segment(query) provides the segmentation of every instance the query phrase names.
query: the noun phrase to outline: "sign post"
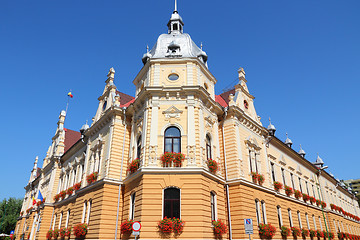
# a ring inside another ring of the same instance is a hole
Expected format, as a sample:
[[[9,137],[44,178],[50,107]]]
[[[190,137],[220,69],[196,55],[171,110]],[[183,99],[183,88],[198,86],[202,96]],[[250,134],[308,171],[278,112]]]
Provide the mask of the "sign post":
[[[135,236],[135,240],[138,238],[136,237],[140,235],[140,232],[141,226],[140,222],[136,221],[134,223],[133,221],[132,228],[133,232],[131,233]]]
[[[249,234],[249,240],[251,240],[251,234],[253,234],[253,223],[252,219],[244,219],[245,233],[245,234]]]

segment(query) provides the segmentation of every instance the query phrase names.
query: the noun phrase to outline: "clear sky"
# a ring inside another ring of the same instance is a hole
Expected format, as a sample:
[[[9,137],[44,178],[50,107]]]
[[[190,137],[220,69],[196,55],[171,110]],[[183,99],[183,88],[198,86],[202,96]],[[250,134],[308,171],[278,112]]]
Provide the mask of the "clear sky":
[[[278,0],[231,0],[221,1],[199,0],[178,0],[178,10],[185,23],[184,29],[198,45],[203,41],[203,49],[207,52],[209,68],[217,79],[216,90],[218,94],[235,83],[239,66],[245,69],[250,92],[256,97],[255,104],[257,112],[262,118],[263,125],[268,126],[269,116],[277,129],[276,136],[284,140],[286,131],[292,140],[294,149],[298,151],[300,143],[307,154],[306,159],[315,161],[318,152],[335,177],[341,179],[359,178],[359,114],[360,26],[360,1],[306,0],[300,1]],[[109,68],[114,67],[116,71],[115,83],[120,91],[132,95],[135,91],[132,81],[143,65],[141,59],[146,50],[146,45],[153,46],[158,36],[167,31],[166,25],[173,10],[173,0],[103,1],[80,0],[47,1],[3,0],[0,4],[0,76],[1,112],[0,123],[2,127],[0,142],[2,170],[0,176],[0,199],[11,197],[24,197],[24,188],[28,181],[35,157],[40,156],[40,166],[55,132],[60,111],[66,107],[67,93],[72,88],[73,95],[65,124],[67,128],[77,130],[94,116]]]

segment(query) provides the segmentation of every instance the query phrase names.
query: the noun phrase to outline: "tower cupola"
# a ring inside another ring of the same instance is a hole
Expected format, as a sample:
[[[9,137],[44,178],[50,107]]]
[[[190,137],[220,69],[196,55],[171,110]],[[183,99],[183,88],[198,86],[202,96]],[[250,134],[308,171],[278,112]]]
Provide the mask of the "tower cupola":
[[[269,135],[271,136],[275,136],[276,129],[274,125],[271,123],[271,119],[269,117],[269,124],[267,130],[269,131]]]
[[[168,33],[171,34],[179,34],[183,33],[183,28],[184,24],[182,19],[180,15],[178,14],[177,7],[177,1],[175,0],[175,7],[170,19],[167,25],[168,27]]]
[[[291,140],[290,138],[289,140],[288,133],[286,133],[286,137],[287,137],[284,143],[289,147],[291,148],[292,144],[293,144]]]
[[[300,146],[300,151],[299,149],[298,153],[301,157],[305,158],[306,153],[302,148],[301,143]]]

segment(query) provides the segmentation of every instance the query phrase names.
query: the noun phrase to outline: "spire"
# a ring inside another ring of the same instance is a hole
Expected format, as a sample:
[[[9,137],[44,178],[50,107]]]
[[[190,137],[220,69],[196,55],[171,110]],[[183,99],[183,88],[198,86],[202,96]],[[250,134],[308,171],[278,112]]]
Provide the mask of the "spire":
[[[324,164],[323,160],[321,159],[318,153],[317,154],[317,158],[315,162],[316,163],[312,163],[318,168],[322,168]]]
[[[288,133],[286,133],[286,137],[287,137],[285,141],[285,144],[289,147],[291,148],[292,144],[291,138],[290,140],[288,137]]]
[[[274,125],[272,125],[270,116],[269,118],[269,125],[267,129],[268,130],[270,135],[273,136],[275,135],[276,129]]]
[[[303,151],[302,147],[300,143],[300,149],[298,153],[300,156],[304,158],[306,154],[304,150]]]
[[[175,0],[175,7],[170,19],[167,25],[168,27],[168,33],[171,34],[169,33],[175,34],[179,34],[183,33],[183,28],[184,24],[181,17],[178,13],[177,8],[177,1]]]

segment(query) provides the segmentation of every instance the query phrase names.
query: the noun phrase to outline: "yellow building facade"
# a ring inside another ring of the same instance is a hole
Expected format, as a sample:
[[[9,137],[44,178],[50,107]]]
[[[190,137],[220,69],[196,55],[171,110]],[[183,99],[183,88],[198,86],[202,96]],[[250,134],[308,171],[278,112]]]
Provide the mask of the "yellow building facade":
[[[251,239],[267,238],[259,234],[259,224],[272,224],[277,230],[272,239],[282,239],[280,226],[333,232],[335,236],[339,232],[360,235],[359,215],[360,209],[353,195],[340,185],[336,179],[326,172],[320,157],[313,163],[306,160],[304,151],[297,152],[292,149],[290,138],[283,142],[275,136],[275,128],[271,123],[267,128],[263,126],[255,110],[254,99],[248,88],[244,69],[238,69],[239,79],[233,90],[219,95],[215,95],[216,80],[207,67],[207,54],[192,41],[189,35],[183,32],[183,21],[175,8],[168,23],[168,33],[160,35],[154,47],[142,57],[144,65],[134,80],[136,90],[134,98],[121,92],[121,88],[116,88],[115,71],[112,67],[107,76],[103,93],[98,99],[99,104],[91,126],[85,124],[79,132],[66,129],[64,125],[67,112],[61,111],[58,126],[41,168],[37,166],[36,159],[26,191],[22,210],[14,234],[25,239],[46,239],[49,230],[73,227],[81,223],[87,224],[86,239],[123,239],[134,238],[133,234],[124,234],[122,228],[123,223],[130,220],[141,222],[140,239],[176,238],[181,239],[249,239],[245,232],[244,219],[252,219],[254,230]],[[178,234],[163,234],[157,225],[164,217],[181,219],[184,223],[183,230]],[[226,223],[226,232],[221,235],[213,233],[218,219]],[[184,159],[175,154],[181,160],[166,162],[165,152],[184,153]],[[45,201],[33,205],[33,195],[36,199],[40,191]],[[302,193],[295,197],[290,188]],[[306,196],[315,198],[313,203]],[[72,232],[69,239],[76,239]],[[274,189],[282,183],[283,188]]]

